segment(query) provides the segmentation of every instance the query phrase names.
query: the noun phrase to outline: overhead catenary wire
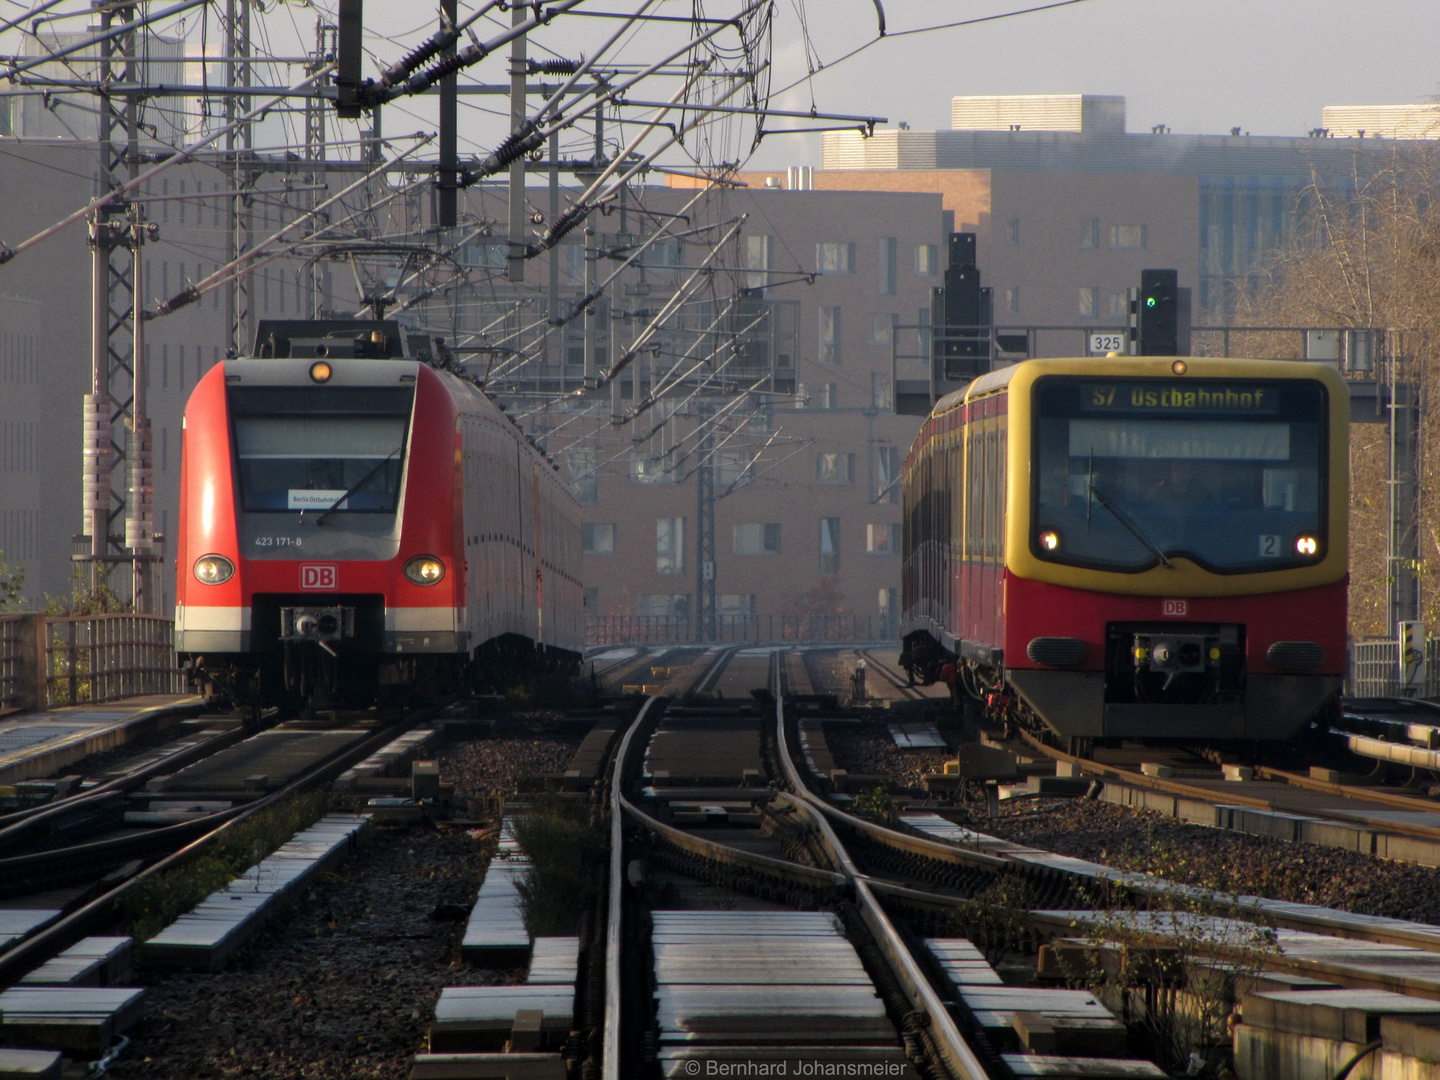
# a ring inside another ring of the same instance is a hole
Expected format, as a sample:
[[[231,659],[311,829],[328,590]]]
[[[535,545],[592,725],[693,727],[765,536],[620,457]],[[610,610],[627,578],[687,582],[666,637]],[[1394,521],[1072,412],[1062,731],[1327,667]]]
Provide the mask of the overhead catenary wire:
[[[69,227],[142,186],[154,177],[177,164],[190,160],[206,148],[230,133],[255,120],[281,101],[281,97],[272,97],[232,123],[224,126],[205,138],[180,150],[172,156],[94,200],[19,244],[13,249],[0,245],[0,264],[6,263]],[[292,90],[308,85],[324,77],[334,70],[335,64],[328,64],[291,87]]]

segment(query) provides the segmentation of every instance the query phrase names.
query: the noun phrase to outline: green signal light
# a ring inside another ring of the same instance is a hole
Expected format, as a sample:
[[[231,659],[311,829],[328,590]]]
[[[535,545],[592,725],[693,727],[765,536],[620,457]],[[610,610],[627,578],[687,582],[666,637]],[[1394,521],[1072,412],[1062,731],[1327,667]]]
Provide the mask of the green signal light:
[[[1147,297],[1145,303],[1147,308],[1153,308],[1157,306],[1157,301],[1155,297]]]

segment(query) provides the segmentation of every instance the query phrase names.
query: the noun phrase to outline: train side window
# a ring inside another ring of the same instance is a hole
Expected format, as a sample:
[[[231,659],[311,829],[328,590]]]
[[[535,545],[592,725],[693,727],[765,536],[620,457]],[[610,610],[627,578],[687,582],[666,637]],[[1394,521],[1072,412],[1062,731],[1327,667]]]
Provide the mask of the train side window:
[[[986,514],[986,555],[994,559],[999,553],[1000,498],[1001,494],[1000,480],[1001,470],[999,450],[999,430],[992,430],[986,435],[987,451],[987,491]]]
[[[968,439],[967,469],[968,473],[968,498],[965,547],[968,555],[978,557],[982,554],[982,529],[984,498],[983,467],[983,440],[979,432],[972,432]]]
[[[1002,425],[997,432],[997,441],[996,445],[998,464],[998,485],[996,491],[996,554],[1003,562],[1006,509],[1008,500],[1008,425]]]

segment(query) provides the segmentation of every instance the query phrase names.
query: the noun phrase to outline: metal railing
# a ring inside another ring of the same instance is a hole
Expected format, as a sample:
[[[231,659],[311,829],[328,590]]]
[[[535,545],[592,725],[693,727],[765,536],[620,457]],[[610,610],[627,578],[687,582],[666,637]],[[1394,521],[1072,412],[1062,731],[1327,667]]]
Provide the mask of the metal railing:
[[[1352,697],[1378,697],[1411,696],[1429,698],[1440,698],[1440,638],[1427,639],[1425,654],[1425,669],[1423,679],[1417,681],[1413,690],[1407,691],[1402,684],[1399,668],[1398,642],[1394,639],[1352,642],[1345,689],[1346,695]]]
[[[30,649],[26,648],[25,617],[17,615],[0,615],[0,714],[28,706],[26,695],[27,656],[33,652],[33,643]]]
[[[0,711],[105,702],[131,696],[182,692],[181,678],[173,648],[173,620],[146,615],[121,613],[56,618],[40,614],[0,615]]]
[[[828,614],[782,614],[762,616],[716,616],[713,633],[703,633],[696,620],[679,616],[586,616],[585,623],[587,645],[728,644],[790,642],[866,642],[895,639],[897,632],[897,621],[887,616]]]

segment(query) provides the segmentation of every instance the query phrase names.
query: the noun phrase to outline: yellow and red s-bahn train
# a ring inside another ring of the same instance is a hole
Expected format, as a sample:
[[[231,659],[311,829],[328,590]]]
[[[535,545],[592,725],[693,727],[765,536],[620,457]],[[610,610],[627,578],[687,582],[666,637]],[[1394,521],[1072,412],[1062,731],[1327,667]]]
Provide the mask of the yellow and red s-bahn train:
[[[1337,370],[1320,363],[1226,359],[1110,357],[1030,360],[984,375],[938,402],[909,452],[904,471],[903,664],[913,678],[957,684],[1012,720],[1079,741],[1100,738],[1289,739],[1337,700],[1346,661],[1349,395]]]
[[[261,322],[257,356],[222,361],[198,381],[186,405],[181,463],[175,645],[193,680],[210,697],[251,708],[325,701],[352,706],[430,699],[463,690],[466,680],[577,665],[583,644],[579,506],[553,465],[488,397],[473,385],[408,354],[408,341],[395,321],[334,320],[315,322]]]

